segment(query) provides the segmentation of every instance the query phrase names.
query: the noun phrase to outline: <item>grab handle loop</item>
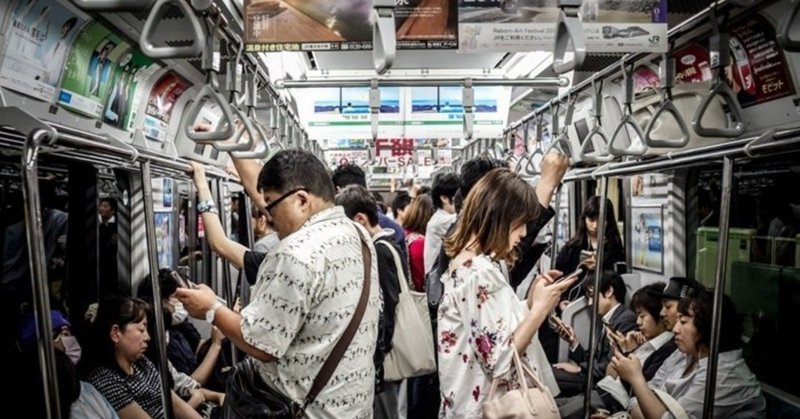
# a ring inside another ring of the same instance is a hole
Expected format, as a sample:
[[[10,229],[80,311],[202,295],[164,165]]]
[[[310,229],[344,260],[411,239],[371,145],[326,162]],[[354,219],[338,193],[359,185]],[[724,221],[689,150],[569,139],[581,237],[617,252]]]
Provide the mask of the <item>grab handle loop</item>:
[[[800,23],[798,20],[798,15],[800,15],[800,0],[788,0],[793,5],[790,13],[783,18],[778,26],[777,37],[778,42],[786,51],[793,52],[800,52],[800,39],[791,39],[791,32],[792,28],[796,28]]]
[[[372,13],[373,19],[373,60],[376,73],[379,75],[386,73],[392,67],[396,53],[395,8],[396,4],[395,0],[374,0]]]
[[[633,115],[632,106],[634,92],[633,65],[626,67],[625,62],[621,63],[624,82],[624,88],[623,117],[615,129],[608,147],[609,153],[613,156],[640,156],[644,155],[647,149],[643,142],[644,134],[640,125]],[[628,148],[617,147],[617,141],[621,139],[623,131],[629,139],[630,144]],[[640,142],[636,145],[634,139],[630,134],[630,129],[637,136]]]
[[[593,129],[589,132],[579,150],[579,159],[586,162],[593,163],[603,163],[611,161],[615,157],[607,153],[608,145],[608,140],[601,123],[602,109],[602,80],[598,83],[592,78],[592,85],[595,91],[594,98],[594,107],[593,111],[595,122]],[[598,150],[591,152],[587,151],[593,143],[593,139],[597,137],[607,149],[602,151]]]
[[[216,51],[216,39],[215,35],[220,21],[218,19],[216,24],[207,38],[201,63],[202,70],[206,72],[206,82],[188,109],[184,129],[188,138],[196,142],[212,142],[228,140],[234,133],[234,126],[235,117],[231,107],[228,102],[218,90],[219,55]],[[217,125],[216,130],[207,132],[197,132],[192,128],[203,106],[206,101],[217,103],[223,114],[223,118]]]
[[[200,22],[194,11],[187,0],[157,0],[150,12],[143,27],[139,44],[140,48],[144,54],[151,58],[157,59],[190,58],[196,57],[201,54],[206,43],[205,34]],[[156,32],[158,25],[164,17],[168,9],[166,7],[167,4],[172,4],[178,8],[189,22],[193,36],[191,45],[175,47],[176,46],[165,46],[159,47],[155,46],[152,40]]]
[[[716,77],[709,93],[704,96],[694,115],[692,123],[693,129],[698,135],[706,137],[718,137],[733,138],[741,136],[745,130],[741,107],[734,93],[723,78],[723,72],[725,67],[730,64],[729,39],[727,34],[717,32],[710,37],[711,67],[716,69]],[[704,126],[702,122],[706,112],[716,96],[720,96],[727,105],[734,120],[730,122],[728,127],[722,128]],[[715,23],[717,18],[711,16]]]
[[[573,70],[581,66],[585,59],[586,53],[585,35],[579,14],[579,10],[582,4],[582,0],[559,0],[559,12],[556,30],[553,53],[553,63],[552,68],[558,74],[562,74]],[[565,57],[570,40],[573,46],[574,54],[572,61],[565,61]]]
[[[659,68],[663,91],[662,94],[662,101],[660,105],[651,117],[646,126],[643,140],[647,146],[652,147],[678,148],[686,146],[690,140],[690,134],[689,129],[684,119],[674,104],[672,98],[672,88],[674,84],[675,70],[675,60],[668,54],[664,54]],[[678,125],[681,135],[678,139],[658,139],[653,137],[653,132],[658,122],[664,114],[671,115]]]
[[[252,129],[254,130],[253,134],[260,140],[261,148],[257,145],[251,151],[235,152],[232,153],[234,157],[242,159],[265,159],[269,154],[268,135],[256,118],[255,110],[257,103],[258,85],[257,78],[257,74],[250,73],[245,75],[245,87],[246,85],[245,103],[248,109],[247,119],[251,122]]]

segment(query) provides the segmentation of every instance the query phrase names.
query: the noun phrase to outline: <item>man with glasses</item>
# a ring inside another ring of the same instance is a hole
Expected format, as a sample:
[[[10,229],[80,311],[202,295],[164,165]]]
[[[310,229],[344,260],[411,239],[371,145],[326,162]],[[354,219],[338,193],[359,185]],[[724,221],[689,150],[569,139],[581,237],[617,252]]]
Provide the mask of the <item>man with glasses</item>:
[[[281,240],[260,268],[250,303],[238,314],[218,302],[212,290],[203,285],[196,289],[179,289],[176,294],[193,317],[205,319],[217,327],[235,344],[254,359],[261,379],[268,386],[302,405],[315,377],[354,315],[364,282],[364,262],[362,254],[362,238],[366,240],[371,254],[369,299],[360,325],[331,378],[305,412],[310,417],[372,418],[375,372],[371,356],[375,351],[380,302],[375,251],[365,231],[347,218],[342,208],[334,205],[334,186],[325,167],[312,153],[299,150],[279,151],[265,164],[258,177],[257,187],[262,197],[268,221]]]

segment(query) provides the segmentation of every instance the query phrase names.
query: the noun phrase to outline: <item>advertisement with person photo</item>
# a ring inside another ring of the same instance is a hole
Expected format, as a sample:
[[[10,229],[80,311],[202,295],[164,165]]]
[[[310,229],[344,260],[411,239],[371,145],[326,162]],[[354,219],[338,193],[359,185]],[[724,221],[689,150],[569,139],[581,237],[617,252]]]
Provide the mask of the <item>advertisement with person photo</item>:
[[[55,96],[67,53],[84,20],[56,2],[30,0],[19,2],[8,10],[8,23],[5,34],[6,49],[0,74],[0,85],[9,89],[40,100],[51,102]]]
[[[144,127],[144,133],[147,138],[159,141],[165,141],[168,127],[175,104],[180,96],[191,86],[190,83],[175,73],[171,71],[164,74],[155,84],[150,92],[147,104]]]

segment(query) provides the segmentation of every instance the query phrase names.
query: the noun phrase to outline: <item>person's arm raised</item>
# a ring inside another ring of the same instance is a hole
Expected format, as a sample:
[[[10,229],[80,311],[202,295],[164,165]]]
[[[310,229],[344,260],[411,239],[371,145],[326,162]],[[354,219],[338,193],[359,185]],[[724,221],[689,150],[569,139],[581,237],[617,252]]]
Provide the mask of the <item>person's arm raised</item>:
[[[244,266],[244,256],[248,249],[243,245],[228,238],[224,231],[218,214],[208,211],[200,214],[204,225],[205,236],[212,251],[218,254],[240,269]],[[202,164],[195,162],[191,162],[193,179],[198,193],[198,202],[209,201],[213,201],[206,177],[204,168]]]

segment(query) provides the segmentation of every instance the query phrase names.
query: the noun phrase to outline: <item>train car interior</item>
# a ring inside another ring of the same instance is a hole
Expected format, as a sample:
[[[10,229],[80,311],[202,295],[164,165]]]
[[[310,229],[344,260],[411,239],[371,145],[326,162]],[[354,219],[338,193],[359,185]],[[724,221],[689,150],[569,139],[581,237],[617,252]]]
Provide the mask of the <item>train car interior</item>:
[[[110,295],[138,296],[148,286],[150,301],[159,301],[159,271],[166,269],[191,282],[209,286],[230,307],[248,304],[251,290],[244,272],[213,251],[200,215],[191,164],[203,164],[225,236],[249,248],[256,244],[253,228],[259,211],[233,161],[254,160],[262,165],[283,150],[305,149],[332,171],[342,164],[358,166],[366,175],[368,189],[382,198],[388,215],[395,196],[430,184],[441,174],[460,174],[463,163],[482,157],[501,161],[535,187],[542,177],[544,157],[553,152],[569,157],[569,167],[549,204],[556,214],[535,240],[547,247],[529,278],[555,267],[558,254],[579,231],[582,210],[593,196],[612,205],[601,207],[597,230],[601,244],[612,218],[621,237],[621,258],[609,264],[599,249],[596,269],[620,272],[630,297],[640,288],[675,277],[694,278],[716,296],[712,333],[719,333],[723,293],[735,304],[742,325],[741,344],[745,361],[761,385],[767,418],[800,418],[800,366],[792,350],[800,291],[800,0],[501,1],[497,0],[0,0],[0,214],[2,351],[10,391],[1,392],[7,412],[30,410],[28,417],[67,418],[58,407],[66,396],[57,378],[57,345],[50,332],[64,325],[82,342],[99,301]],[[602,330],[596,295],[586,294],[565,305],[560,320],[574,328],[579,343],[593,354]],[[152,304],[152,347],[163,387],[164,418],[181,417],[169,404],[166,327],[171,316],[161,304]],[[714,375],[707,376],[703,418],[714,418]],[[248,356],[232,344],[225,344],[221,355],[231,367]],[[214,330],[206,321],[190,319],[203,341],[212,339]],[[560,339],[556,361],[568,362],[570,343]],[[221,417],[217,411],[196,409],[204,417]],[[717,361],[718,349],[712,338],[710,362]],[[30,329],[27,344],[19,336],[26,323]],[[57,309],[66,320],[47,314]]]

